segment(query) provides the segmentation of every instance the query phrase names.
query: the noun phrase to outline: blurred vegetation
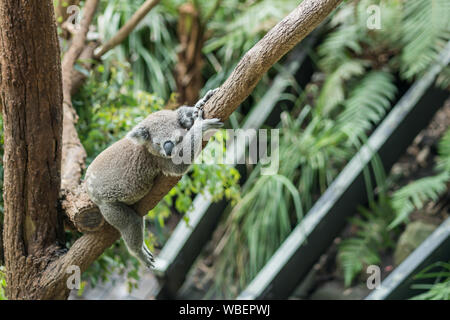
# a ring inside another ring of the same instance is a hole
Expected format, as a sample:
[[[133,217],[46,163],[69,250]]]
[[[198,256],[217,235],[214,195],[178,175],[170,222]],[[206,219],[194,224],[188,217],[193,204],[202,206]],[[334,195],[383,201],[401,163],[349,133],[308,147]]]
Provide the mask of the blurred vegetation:
[[[329,31],[317,49],[315,58],[318,68],[304,92],[298,92],[294,110],[283,118],[279,151],[281,161],[278,177],[252,176],[244,187],[242,198],[231,210],[220,233],[218,247],[214,253],[213,271],[215,282],[208,295],[231,298],[237,295],[260,270],[299,221],[302,213],[306,213],[347,162],[351,158],[391,107],[397,95],[396,77],[411,81],[422,74],[436,59],[438,53],[450,38],[448,19],[449,3],[441,0],[389,1],[362,0],[345,2],[335,11],[327,25]],[[371,164],[376,178],[377,201],[372,193],[368,196],[372,203],[369,209],[360,208],[361,218],[353,220],[360,230],[355,238],[349,239],[340,246],[338,256],[347,285],[363,270],[363,266],[379,262],[379,250],[393,246],[392,235],[387,228],[395,217],[394,223],[405,218],[407,205],[400,213],[399,208],[406,204],[419,205],[418,199],[434,199],[445,187],[448,171],[443,170],[433,181],[429,181],[428,189],[412,188],[395,193],[392,198],[387,199],[385,174],[377,158]],[[379,4],[381,9],[381,29],[370,29],[366,26],[369,15],[367,8],[372,4]],[[440,77],[446,78],[444,71]],[[369,177],[367,167],[365,176]]]
[[[132,72],[133,90],[144,90],[154,93],[165,100],[169,98],[172,92],[176,91],[176,85],[172,70],[176,62],[176,49],[177,45],[176,28],[177,6],[183,2],[178,0],[163,1],[151,10],[142,20],[134,31],[119,45],[103,56],[104,71],[99,79],[104,81],[108,80],[113,66],[119,61],[130,66]],[[101,41],[109,40],[130,18],[142,4],[144,0],[129,1],[117,0],[102,0],[97,11],[97,26]],[[118,78],[127,77],[129,72],[127,69],[117,68]]]
[[[6,285],[6,281],[4,271],[4,267],[2,266],[0,266],[0,300],[7,300],[5,292]]]
[[[437,262],[427,267],[416,275],[414,279],[418,281],[424,280],[429,282],[432,278],[434,283],[430,284],[416,283],[412,285],[412,289],[423,290],[426,291],[411,298],[413,300],[450,300],[450,261],[448,262]]]
[[[389,226],[391,229],[397,226],[401,223],[407,221],[408,217],[413,211],[422,209],[426,202],[435,201],[447,190],[447,185],[450,181],[450,128],[444,135],[440,141],[438,148],[439,158],[435,167],[435,175],[419,179],[394,192],[392,196],[392,203],[396,216]]]
[[[418,179],[393,192],[388,196],[381,194],[378,200],[368,208],[360,208],[360,216],[352,219],[352,225],[358,229],[356,236],[343,240],[339,247],[337,259],[339,264],[342,268],[346,287],[350,286],[352,282],[368,265],[377,264],[381,261],[380,255],[388,249],[394,247],[393,239],[401,224],[408,222],[408,217],[414,210],[421,210],[428,202],[438,200],[447,190],[447,186],[450,181],[450,130],[446,131],[439,143],[438,151],[439,157],[435,166],[435,175]]]

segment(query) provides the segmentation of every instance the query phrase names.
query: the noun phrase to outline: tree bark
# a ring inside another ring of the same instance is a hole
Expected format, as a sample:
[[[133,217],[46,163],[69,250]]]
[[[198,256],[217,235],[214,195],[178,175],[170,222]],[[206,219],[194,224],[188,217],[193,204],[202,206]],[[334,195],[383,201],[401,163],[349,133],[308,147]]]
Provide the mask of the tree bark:
[[[60,189],[61,138],[62,130],[62,91],[60,54],[53,5],[52,1],[24,1],[0,0],[0,52],[1,78],[0,89],[3,111],[5,151],[4,160],[4,246],[8,299],[25,299],[54,298],[52,288],[42,287],[39,283],[44,276],[47,265],[58,256],[58,242],[62,242],[63,229],[57,206]]]
[[[0,221],[0,266],[3,266],[4,264],[4,258],[3,241],[3,221]],[[0,218],[1,219],[2,219],[1,215]]]

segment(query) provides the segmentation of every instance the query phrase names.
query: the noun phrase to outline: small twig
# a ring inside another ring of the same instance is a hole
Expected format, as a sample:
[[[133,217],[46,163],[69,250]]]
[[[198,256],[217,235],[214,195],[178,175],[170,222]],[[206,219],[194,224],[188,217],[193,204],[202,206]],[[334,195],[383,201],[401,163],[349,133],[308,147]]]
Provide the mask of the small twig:
[[[148,12],[160,2],[160,0],[147,0],[133,15],[126,23],[113,37],[97,50],[94,54],[94,58],[98,59],[102,56],[107,52],[122,42],[135,28],[142,19],[146,16]]]

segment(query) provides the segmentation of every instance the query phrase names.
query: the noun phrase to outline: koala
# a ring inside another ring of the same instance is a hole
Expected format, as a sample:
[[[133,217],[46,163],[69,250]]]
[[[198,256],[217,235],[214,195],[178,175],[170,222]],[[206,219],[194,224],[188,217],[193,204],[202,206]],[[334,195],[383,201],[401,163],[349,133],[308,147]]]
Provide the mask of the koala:
[[[133,210],[132,206],[146,195],[152,187],[155,177],[161,173],[165,175],[180,176],[187,172],[195,157],[200,153],[204,133],[209,130],[221,128],[224,124],[218,119],[203,119],[202,108],[208,99],[215,93],[216,89],[208,92],[194,107],[182,106],[175,110],[162,110],[151,114],[136,126],[122,139],[113,144],[98,155],[87,169],[85,180],[86,190],[92,200],[99,208],[106,221],[120,231],[129,252],[149,268],[153,267],[153,255],[144,243],[144,219]]]

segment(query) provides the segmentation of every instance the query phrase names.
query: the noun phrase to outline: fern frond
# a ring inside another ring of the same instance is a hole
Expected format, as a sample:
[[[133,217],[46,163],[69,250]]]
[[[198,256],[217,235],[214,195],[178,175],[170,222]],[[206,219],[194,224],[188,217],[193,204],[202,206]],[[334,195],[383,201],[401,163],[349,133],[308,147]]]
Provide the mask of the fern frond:
[[[450,178],[450,172],[443,172],[434,176],[422,178],[411,183],[396,191],[392,196],[392,205],[396,213],[396,217],[389,226],[390,230],[401,223],[407,221],[409,215],[415,210],[420,210],[429,201],[435,201],[447,189],[447,185],[446,185]]]
[[[440,50],[450,38],[450,2],[447,0],[410,0],[405,3],[404,8],[404,15],[402,29],[404,47],[401,56],[401,73],[406,79],[410,79],[424,71],[430,64],[437,59]]]
[[[344,62],[349,59],[349,55],[348,50],[352,50],[356,53],[360,53],[362,49],[360,44],[359,29],[358,25],[349,25],[345,24],[340,26],[334,31],[328,35],[318,49],[319,56],[321,57],[319,64],[323,70],[329,73],[336,69]]]
[[[447,184],[450,180],[450,130],[448,130],[440,140],[438,149],[439,159],[436,168],[438,173],[434,176],[422,178],[411,183],[396,191],[392,196],[392,204],[397,216],[389,226],[389,228],[393,228],[407,220],[410,213],[416,210],[421,210],[427,201],[436,201],[440,195],[447,190]]]
[[[354,76],[358,76],[363,74],[365,65],[365,62],[361,60],[352,60],[348,59],[343,63],[333,72],[327,77],[317,101],[317,112],[323,115],[329,114],[334,108],[336,106],[344,100],[345,96],[344,83]]]
[[[379,71],[372,71],[363,78],[361,82],[350,94],[350,98],[344,103],[345,109],[338,118],[338,124],[349,139],[349,143],[354,143],[358,140],[383,118],[387,111],[391,107],[391,102],[394,98],[397,90],[394,82],[394,78],[390,73]]]
[[[381,260],[376,249],[368,245],[368,241],[363,238],[351,238],[345,240],[340,244],[339,249],[338,255],[337,257],[343,270],[345,286],[350,286],[354,278],[358,275],[363,271],[364,267],[369,265],[378,264]]]
[[[438,171],[439,170],[446,171],[450,171],[450,129],[448,129],[440,141],[438,148],[439,154],[439,158],[437,166]]]
[[[389,202],[381,200],[377,203],[371,203],[369,209],[361,207],[358,210],[361,216],[352,219],[351,223],[358,228],[357,234],[353,237],[342,241],[338,249],[337,260],[343,271],[345,286],[350,286],[354,278],[360,274],[367,265],[378,264],[381,260],[379,254],[380,249],[387,248],[392,246],[392,241],[389,233],[385,227],[393,215],[393,211]]]

